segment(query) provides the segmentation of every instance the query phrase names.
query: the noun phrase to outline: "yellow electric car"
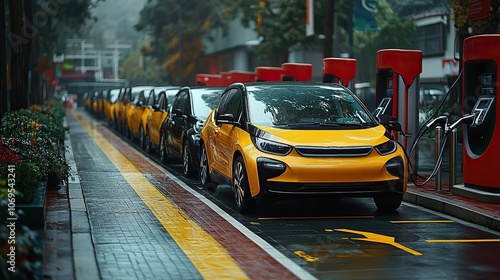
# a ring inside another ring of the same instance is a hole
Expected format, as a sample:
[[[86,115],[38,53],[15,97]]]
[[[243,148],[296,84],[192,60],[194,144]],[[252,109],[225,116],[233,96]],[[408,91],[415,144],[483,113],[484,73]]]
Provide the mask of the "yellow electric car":
[[[104,114],[106,119],[109,124],[112,124],[114,121],[114,117],[115,113],[114,111],[116,107],[116,102],[119,98],[119,96],[122,91],[122,89],[113,89],[106,91],[104,98]]]
[[[171,105],[171,101],[175,96],[178,91],[178,87],[174,87],[170,88],[167,88],[159,93],[157,97],[157,104],[153,106],[151,112],[147,118],[147,122],[145,134],[146,141],[145,146],[145,150],[149,153],[153,153],[159,151],[161,131],[162,125],[165,119],[168,115],[170,110]]]
[[[231,184],[238,210],[243,213],[254,211],[255,199],[265,196],[279,197],[340,196],[364,196],[373,197],[377,207],[382,210],[394,210],[399,207],[407,187],[408,174],[406,157],[402,148],[392,137],[388,129],[400,130],[400,124],[393,121],[385,126],[379,122],[350,90],[340,85],[293,82],[237,84],[228,86],[221,97],[219,104],[208,117],[201,132],[200,155],[200,177],[202,185]]]
[[[145,110],[147,106],[147,101],[152,91],[153,87],[132,87],[132,98],[133,98],[127,107],[126,112],[126,120],[127,128],[125,132],[126,138],[134,141],[140,139],[140,128],[142,124],[142,117]]]
[[[141,119],[141,125],[139,129],[140,130],[139,134],[139,144],[141,148],[146,148],[147,139],[146,138],[146,127],[148,127],[148,118],[152,117],[153,107],[157,105],[158,97],[160,93],[169,89],[178,89],[178,86],[157,86],[152,89],[147,100],[147,105],[144,109]],[[169,107],[172,103],[174,96],[171,92],[166,96],[167,106],[166,111],[169,112]]]

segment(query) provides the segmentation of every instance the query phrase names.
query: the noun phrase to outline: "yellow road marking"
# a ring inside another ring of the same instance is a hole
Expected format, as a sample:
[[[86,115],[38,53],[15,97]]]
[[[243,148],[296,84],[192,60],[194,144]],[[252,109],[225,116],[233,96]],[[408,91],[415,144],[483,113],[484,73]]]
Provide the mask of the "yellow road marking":
[[[335,231],[337,231],[357,234],[365,236],[365,238],[351,238],[349,239],[358,240],[386,244],[391,245],[397,248],[405,251],[411,254],[418,256],[422,255],[421,253],[412,249],[402,245],[396,242],[394,237],[377,234],[369,232],[351,230],[347,229],[335,229]]]
[[[325,217],[319,216],[313,216],[311,217],[262,217],[257,219],[262,220],[295,220],[314,219],[352,219],[356,218],[363,219],[367,219],[374,218],[374,216],[323,216]]]
[[[169,233],[197,269],[204,279],[248,279],[248,277],[242,270],[233,258],[229,254],[225,248],[192,220],[180,209],[157,190],[132,163],[95,129],[79,115],[75,111],[71,111],[74,116],[91,136],[104,153],[112,162],[146,205]]]
[[[426,240],[426,242],[433,243],[465,243],[484,242],[500,242],[500,239],[458,239],[454,240]]]
[[[399,221],[389,221],[394,224],[411,223],[452,223],[455,221],[451,220],[403,220]]]
[[[293,253],[302,258],[308,262],[315,262],[319,260],[319,258],[311,256],[304,252],[305,251],[298,250]]]

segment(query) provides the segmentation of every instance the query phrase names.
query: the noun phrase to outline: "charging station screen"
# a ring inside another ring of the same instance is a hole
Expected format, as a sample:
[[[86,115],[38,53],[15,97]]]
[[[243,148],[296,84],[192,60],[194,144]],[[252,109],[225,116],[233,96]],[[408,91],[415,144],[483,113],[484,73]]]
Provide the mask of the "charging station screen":
[[[493,86],[493,74],[491,73],[487,73],[489,74],[482,74],[481,81],[482,79],[482,85],[486,87],[490,87]]]
[[[481,75],[481,86],[482,84],[481,93],[483,95],[492,95],[494,94],[493,81],[493,74],[491,73],[486,73]]]
[[[393,80],[394,79],[390,78],[388,79],[387,80],[387,96],[392,96],[393,92]]]

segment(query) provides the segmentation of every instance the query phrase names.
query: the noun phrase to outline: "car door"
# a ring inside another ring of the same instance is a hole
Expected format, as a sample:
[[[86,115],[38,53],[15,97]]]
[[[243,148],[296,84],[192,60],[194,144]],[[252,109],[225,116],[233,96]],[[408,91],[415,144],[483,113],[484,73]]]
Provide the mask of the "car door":
[[[168,119],[167,130],[168,128],[167,145],[167,149],[169,149],[169,152],[173,154],[179,158],[182,153],[182,139],[184,130],[186,126],[186,122],[188,117],[190,113],[189,106],[190,102],[189,93],[189,89],[184,89],[179,92],[176,96],[174,103],[171,109],[171,113]]]
[[[218,166],[220,167],[222,174],[229,178],[231,178],[233,148],[233,142],[238,140],[233,138],[232,133],[236,127],[234,124],[218,124],[216,130],[214,137],[215,146],[217,150]],[[233,114],[233,121],[240,121],[242,112],[242,93],[237,89],[231,89],[228,93],[219,111],[217,112],[216,117],[227,114]]]
[[[159,96],[157,105],[154,108],[150,116],[149,123],[148,128],[149,126],[149,132],[150,140],[154,143],[158,145],[159,143],[159,137],[161,122],[164,118],[163,117],[165,113],[166,115],[166,97],[165,92],[161,92]]]

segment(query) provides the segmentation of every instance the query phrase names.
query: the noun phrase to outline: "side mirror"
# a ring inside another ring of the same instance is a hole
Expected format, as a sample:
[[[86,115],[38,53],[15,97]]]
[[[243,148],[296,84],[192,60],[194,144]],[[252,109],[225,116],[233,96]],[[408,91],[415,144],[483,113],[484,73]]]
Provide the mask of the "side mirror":
[[[382,114],[378,117],[381,124],[384,125],[385,128],[390,131],[397,131],[402,132],[402,127],[398,120],[390,115],[384,114]]]
[[[173,117],[182,117],[183,114],[181,110],[179,109],[174,109],[172,112]]]

